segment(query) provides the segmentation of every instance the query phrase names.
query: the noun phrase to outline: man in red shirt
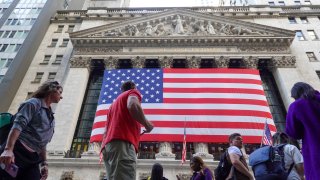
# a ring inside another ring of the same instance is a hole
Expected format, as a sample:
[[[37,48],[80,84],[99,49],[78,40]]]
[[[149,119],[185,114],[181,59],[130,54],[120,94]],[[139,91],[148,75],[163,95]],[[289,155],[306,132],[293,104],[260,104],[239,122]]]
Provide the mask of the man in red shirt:
[[[127,81],[122,84],[121,89],[122,92],[112,104],[109,109],[104,137],[102,144],[102,150],[104,161],[106,168],[106,175],[108,180],[136,180],[136,154],[138,150],[141,129],[141,125],[144,125],[146,134],[153,129],[153,124],[147,120],[141,106],[141,95],[132,81]]]

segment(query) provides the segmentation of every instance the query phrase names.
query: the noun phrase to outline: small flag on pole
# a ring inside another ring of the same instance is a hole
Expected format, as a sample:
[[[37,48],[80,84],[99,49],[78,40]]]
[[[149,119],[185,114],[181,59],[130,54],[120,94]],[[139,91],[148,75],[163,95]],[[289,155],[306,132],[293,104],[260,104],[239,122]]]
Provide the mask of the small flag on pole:
[[[187,152],[186,143],[186,119],[184,125],[184,130],[183,145],[182,154],[181,165],[186,162],[186,150]]]
[[[272,137],[269,127],[267,123],[267,119],[265,122],[265,124],[264,131],[262,139],[262,144],[265,145],[272,145]]]

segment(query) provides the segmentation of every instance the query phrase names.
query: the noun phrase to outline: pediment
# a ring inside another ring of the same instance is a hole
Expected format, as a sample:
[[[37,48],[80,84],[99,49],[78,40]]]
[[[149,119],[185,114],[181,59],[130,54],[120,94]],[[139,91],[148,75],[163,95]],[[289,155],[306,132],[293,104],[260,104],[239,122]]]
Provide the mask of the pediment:
[[[103,39],[123,39],[127,40],[134,39],[141,39],[139,40],[148,39],[186,39],[190,38],[199,39],[217,39],[234,38],[234,37],[247,39],[252,38],[257,39],[261,38],[270,39],[278,38],[287,39],[290,44],[296,34],[292,31],[243,21],[241,20],[235,19],[228,17],[211,15],[184,9],[171,9],[171,10],[136,18],[131,19],[116,23],[100,26],[71,33],[70,36],[73,41],[77,40],[100,39],[100,41]]]

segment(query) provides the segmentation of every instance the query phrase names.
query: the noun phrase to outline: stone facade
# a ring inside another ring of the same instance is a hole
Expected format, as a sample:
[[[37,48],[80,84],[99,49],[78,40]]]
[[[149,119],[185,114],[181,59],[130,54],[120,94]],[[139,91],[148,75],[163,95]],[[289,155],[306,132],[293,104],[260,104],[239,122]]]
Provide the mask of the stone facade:
[[[83,153],[81,158],[64,158],[64,154],[70,149],[89,77],[92,61],[96,59],[103,60],[106,69],[113,69],[118,67],[120,59],[128,59],[134,67],[144,68],[146,59],[158,59],[161,68],[169,68],[173,66],[174,59],[185,59],[188,68],[200,68],[201,59],[212,59],[217,68],[227,68],[232,61],[239,60],[244,68],[258,68],[259,63],[265,63],[274,76],[286,109],[291,102],[290,95],[290,89],[296,81],[305,81],[311,83],[316,89],[320,89],[320,82],[315,71],[320,71],[320,62],[309,62],[306,52],[313,52],[319,60],[319,45],[315,40],[300,41],[296,39],[294,30],[302,30],[306,35],[307,30],[313,29],[320,35],[316,28],[320,23],[318,17],[319,9],[312,6],[307,6],[303,8],[291,9],[284,7],[250,7],[203,8],[171,9],[151,8],[143,10],[139,9],[93,8],[80,11],[58,11],[56,16],[52,18],[51,24],[10,108],[10,112],[15,112],[20,102],[26,98],[28,92],[35,91],[39,83],[31,83],[34,79],[36,72],[44,72],[44,76],[40,83],[46,80],[47,72],[57,72],[56,80],[63,82],[64,87],[63,100],[55,109],[57,122],[54,138],[48,146],[49,172],[49,179],[102,179],[104,172],[103,165],[99,164],[99,145],[91,144],[88,151]],[[169,151],[172,145],[168,142],[160,142],[160,153],[155,155],[156,160],[138,160],[137,179],[146,178],[150,173],[152,164],[156,161],[164,165],[165,173],[168,179],[175,179],[175,175],[179,174],[187,178],[190,174],[188,162],[181,167],[179,160],[174,160],[174,155]],[[204,143],[195,143],[195,154],[203,157],[212,169],[217,163],[208,152],[208,145]],[[302,14],[308,15],[310,23],[306,24],[297,23],[294,27],[289,25],[288,15],[298,17]],[[53,38],[59,39],[58,44],[64,39],[68,38],[73,42],[64,47],[48,48]],[[60,54],[64,55],[60,64],[53,63],[53,57]],[[52,57],[48,64],[41,64],[43,57],[48,54]],[[54,33],[59,25],[66,25],[63,33]],[[66,28],[70,25],[74,26],[74,32],[68,32]]]

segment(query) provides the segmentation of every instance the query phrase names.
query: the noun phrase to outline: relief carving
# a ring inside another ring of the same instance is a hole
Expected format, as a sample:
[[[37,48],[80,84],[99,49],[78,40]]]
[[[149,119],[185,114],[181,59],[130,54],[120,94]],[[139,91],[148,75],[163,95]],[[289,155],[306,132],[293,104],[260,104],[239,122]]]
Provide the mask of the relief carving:
[[[145,63],[145,57],[142,57],[138,56],[136,57],[131,59],[132,64],[134,68],[143,68]]]
[[[257,69],[259,60],[257,57],[248,56],[250,57],[245,57],[243,58],[243,62],[244,62],[246,67],[249,68]]]
[[[169,57],[166,56],[159,58],[159,62],[162,68],[171,68],[173,63],[173,57]]]
[[[215,60],[216,64],[218,68],[228,68],[229,62],[230,61],[229,57],[221,56],[220,57],[216,57]]]
[[[61,176],[60,180],[73,180],[74,178],[74,171],[63,171],[62,175]]]
[[[191,68],[199,68],[200,66],[201,61],[201,57],[197,57],[193,56],[192,57],[188,57],[187,59],[188,67]]]
[[[279,52],[288,52],[288,48],[286,47],[262,47],[246,46],[241,46],[237,48],[241,51],[248,52],[276,52],[274,53]]]
[[[277,56],[272,58],[272,66],[275,68],[294,68],[296,63],[296,58],[293,56]]]
[[[79,56],[81,57],[72,57],[70,60],[71,68],[90,68],[90,64],[91,58],[89,57],[83,57]]]
[[[109,56],[111,57],[104,59],[105,68],[108,69],[116,69],[118,65],[118,59],[117,57],[113,57]]]
[[[132,24],[104,32],[100,32],[92,35],[94,37],[98,37],[105,36],[103,37],[115,36],[119,37],[124,36],[128,36],[132,37],[139,36],[175,36],[198,35],[214,36],[223,35],[239,36],[258,35],[263,35],[261,36],[272,35],[266,31],[262,31],[251,29],[247,27],[235,25],[229,23],[213,22],[212,20],[196,19],[178,15],[171,18],[164,18],[144,23],[136,24]]]

